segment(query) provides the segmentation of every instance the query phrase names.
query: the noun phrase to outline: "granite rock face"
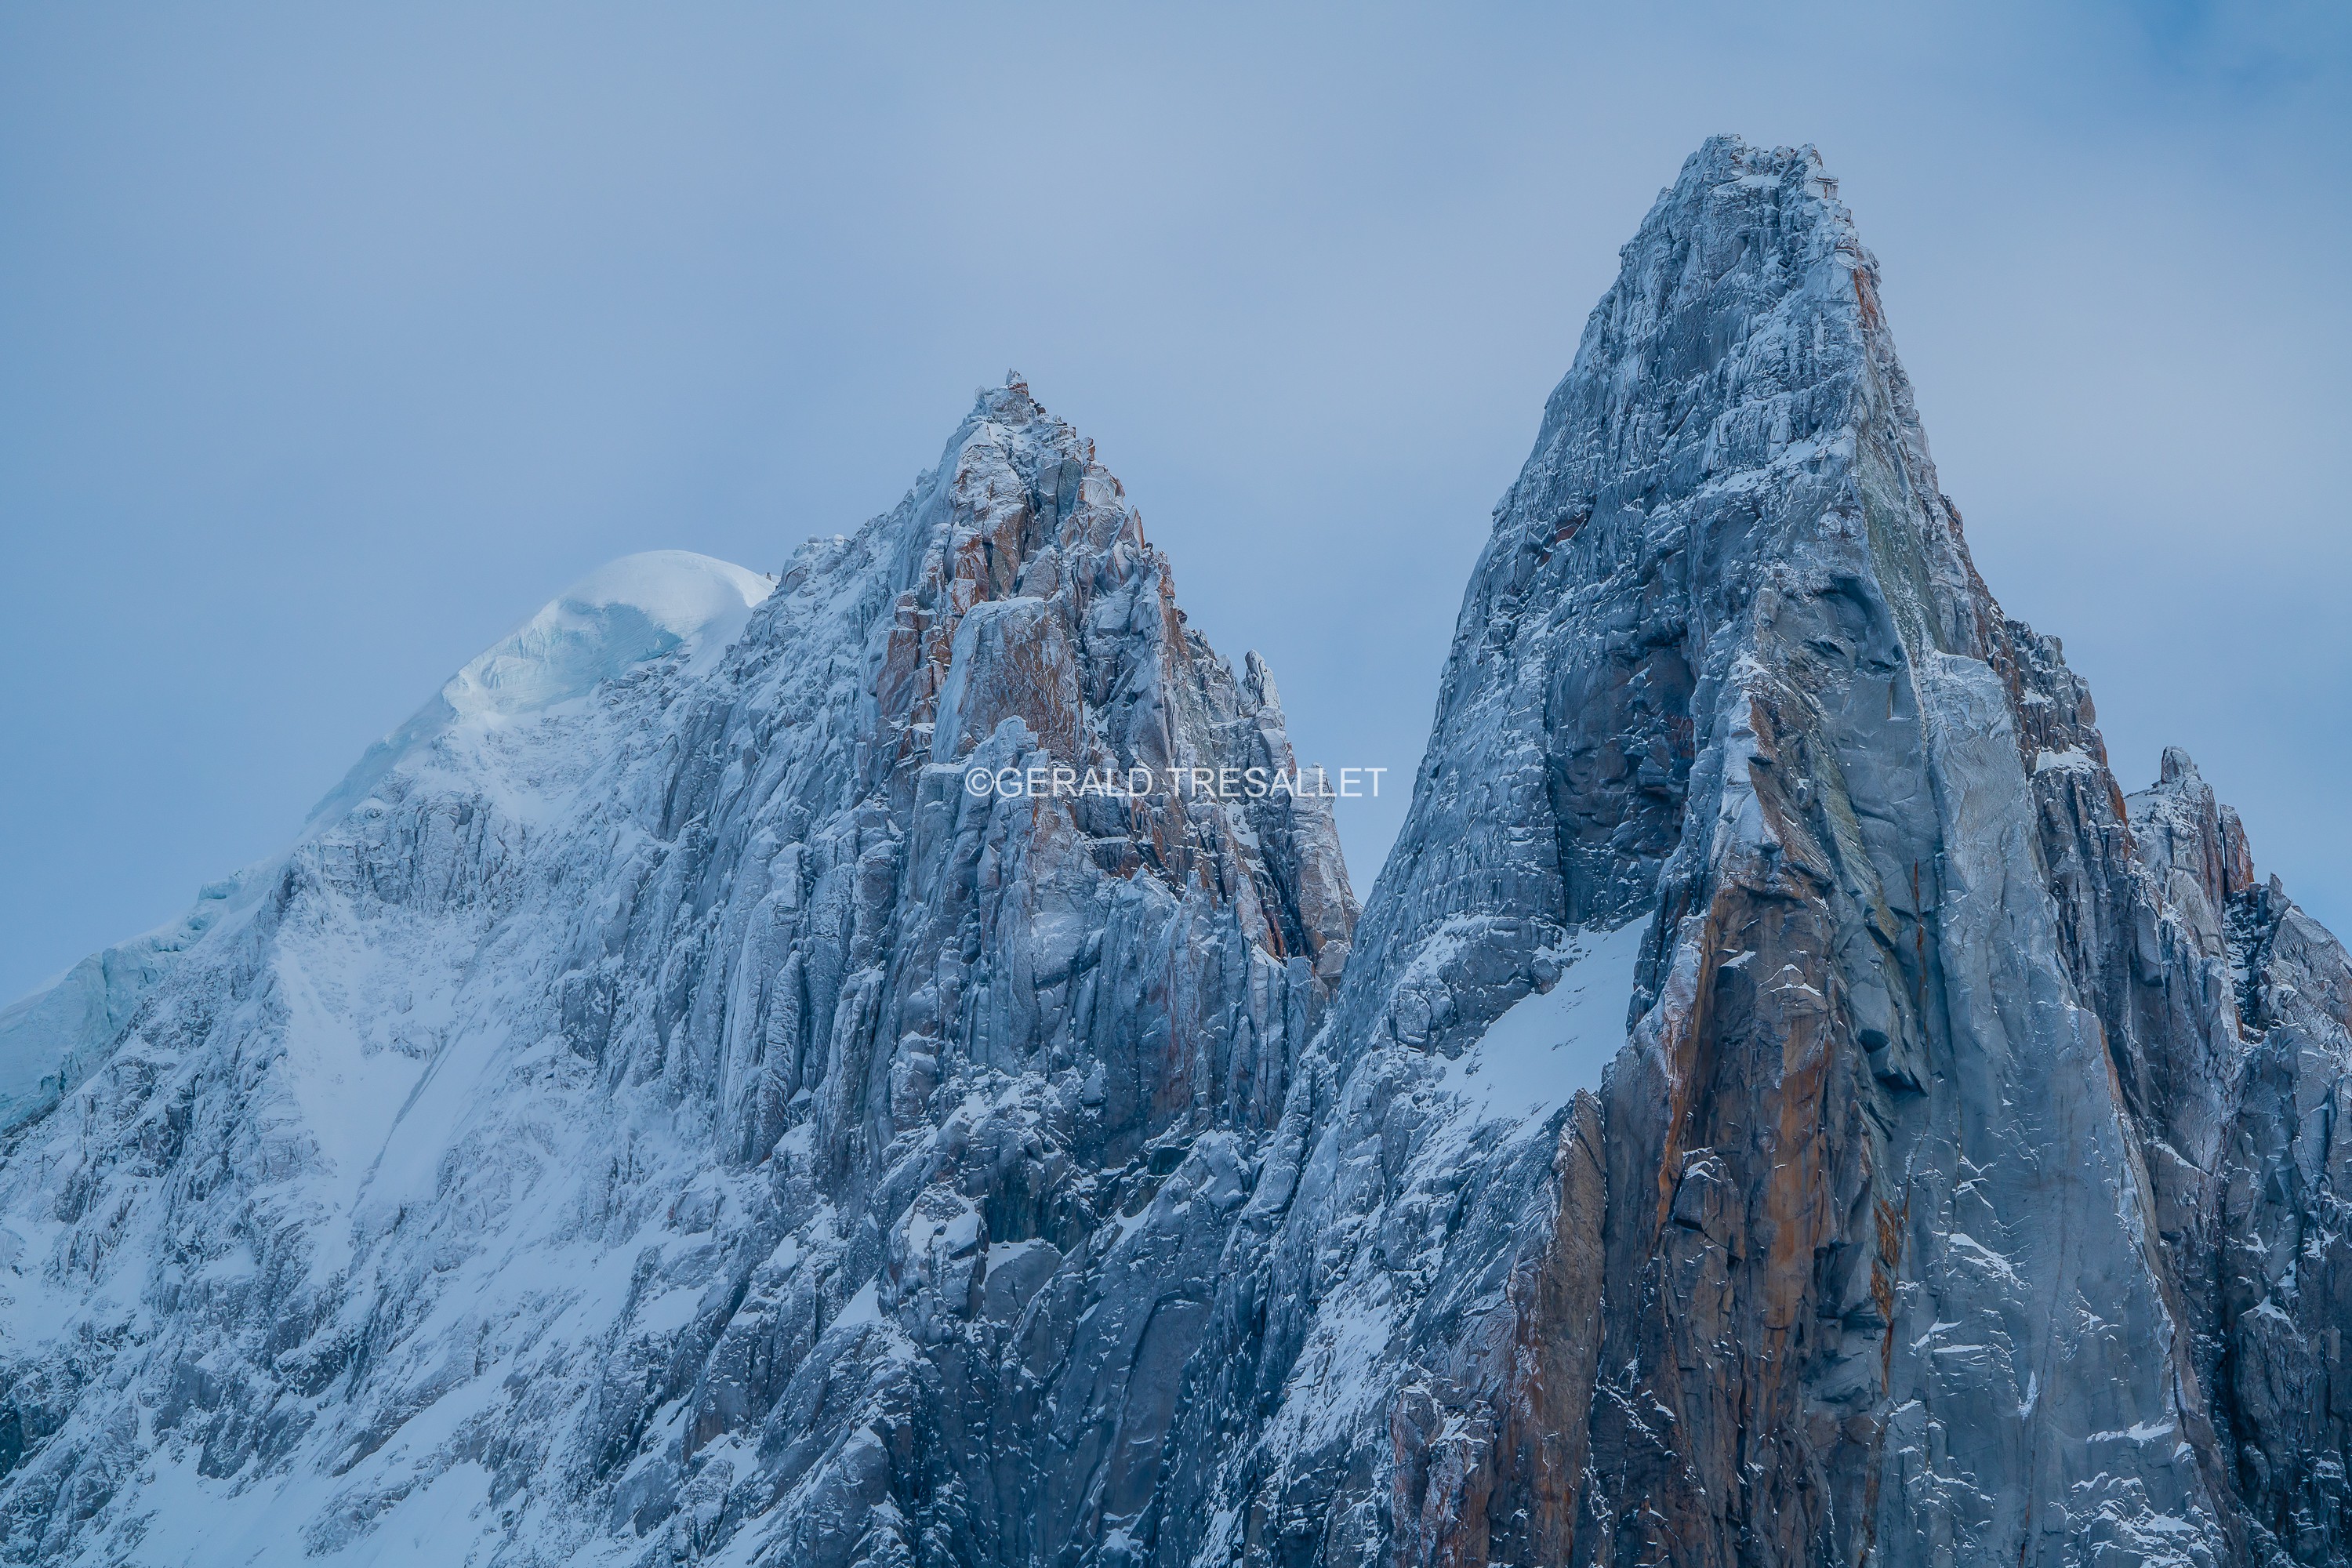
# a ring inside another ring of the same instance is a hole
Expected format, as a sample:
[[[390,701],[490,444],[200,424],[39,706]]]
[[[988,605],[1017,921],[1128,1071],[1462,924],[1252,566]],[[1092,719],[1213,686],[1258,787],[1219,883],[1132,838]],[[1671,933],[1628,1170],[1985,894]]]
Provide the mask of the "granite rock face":
[[[775,584],[711,562],[621,563],[622,591],[575,592],[475,664],[357,770],[300,846],[148,973],[99,1067],[0,1154],[7,1333],[0,1341],[0,1555],[13,1562],[244,1561],[246,1552],[393,1561],[658,1561],[763,1551],[797,1563],[1030,1559],[1100,1531],[1154,1476],[1169,1377],[1197,1341],[1223,1234],[1253,1178],[1241,1152],[1270,1125],[1344,963],[1356,911],[1325,800],[1282,791],[1234,802],[1170,785],[1169,768],[1297,773],[1271,678],[1253,655],[1238,678],[1183,625],[1165,563],[1087,444],[1014,382],[982,397],[932,476],[856,537],[811,542]],[[966,776],[1063,767],[1143,785],[1132,795],[974,795]],[[715,574],[741,590],[731,622],[706,627],[690,602]]]
[[[1018,382],[984,395],[933,476],[856,537],[811,544],[774,587],[709,562],[576,591],[469,669],[358,769],[286,859],[240,875],[184,925],[0,1021],[30,1053],[0,1157],[0,1556],[16,1561],[1208,1564],[2251,1564],[2352,1563],[2352,1269],[2339,1113],[2352,1106],[2352,959],[2254,868],[2243,829],[2181,753],[2126,798],[2058,643],[2004,616],[1971,564],[1880,308],[1876,268],[1816,157],[1718,138],[1695,154],[1629,243],[1469,583],[1406,826],[1359,921],[1325,805],[1292,792],[1219,801],[1164,781],[1295,772],[1273,683],[1254,655],[1236,676],[1192,636],[1118,486]],[[1162,781],[1138,795],[1004,796],[993,783],[1052,770]]]
[[[1299,1139],[1276,1147],[1259,1189],[1283,1204],[1242,1234],[1187,1454],[1204,1451],[1160,1561],[1507,1563],[2345,1562],[2344,1457],[2332,1108],[2347,1066],[2343,950],[2253,876],[2242,830],[2176,753],[2156,791],[2127,803],[2107,768],[2088,694],[2051,640],[2004,616],[1969,563],[1957,509],[1941,493],[1880,305],[1875,268],[1815,158],[1718,140],[1695,156],[1629,245],[1469,585],[1409,822],[1368,904],[1339,997],[1292,1091]],[[1563,942],[1633,931],[1624,1048],[1601,1088],[1496,1148],[1465,1148],[1445,1117],[1447,1068],[1554,979]],[[1340,1400],[1328,1369],[1350,1342],[1381,1347]],[[1273,1415],[1219,1432],[1210,1423],[1254,1405]]]
[[[2051,640],[2004,616],[1969,563],[1956,507],[1942,495],[1880,305],[1875,267],[1813,155],[1714,141],[1692,159],[1629,246],[1472,577],[1409,822],[1368,904],[1342,992],[1292,1095],[1306,1124],[1294,1195],[1226,1300],[1234,1365],[1211,1407],[1299,1401],[1319,1345],[1372,1317],[1381,1373],[1355,1418],[1299,1436],[1269,1421],[1201,1485],[1213,1521],[1162,1560],[1659,1563],[2345,1563],[2339,1211],[2331,1130],[2347,1065],[2344,950],[2253,875],[2242,830],[2176,752],[2156,791],[2126,802],[2107,767],[2087,691]],[[1597,1097],[1553,1112],[1549,1167],[1498,1151],[1420,1175],[1431,1064],[1455,1056],[1536,990],[1574,932],[1640,930],[1622,1053]]]

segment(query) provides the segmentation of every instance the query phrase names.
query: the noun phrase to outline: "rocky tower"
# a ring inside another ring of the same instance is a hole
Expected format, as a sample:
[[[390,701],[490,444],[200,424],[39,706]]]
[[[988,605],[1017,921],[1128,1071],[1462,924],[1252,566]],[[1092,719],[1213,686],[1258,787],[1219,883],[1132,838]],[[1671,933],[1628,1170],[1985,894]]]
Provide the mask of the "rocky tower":
[[[1227,804],[1167,790],[1167,767],[1295,769],[1272,681],[1254,655],[1239,679],[1183,624],[1165,563],[1087,443],[1014,381],[982,396],[934,474],[855,537],[812,542],[776,583],[697,557],[635,558],[600,574],[471,666],[354,773],[288,858],[221,885],[181,928],[89,966],[69,994],[11,1011],[12,1050],[40,1057],[55,1104],[0,1151],[0,1556],[45,1563],[269,1560],[666,1562],[721,1551],[797,1563],[1037,1559],[1092,1532],[1150,1475],[1224,1225],[1346,955],[1355,909],[1326,806],[1310,797]],[[1149,799],[975,797],[966,770],[1038,765],[1160,773]],[[1181,1204],[1198,1220],[1169,1246],[1140,1217]]]
[[[2343,948],[2252,874],[2242,831],[2177,752],[2155,792],[2126,800],[2108,770],[2087,693],[2052,640],[2003,616],[1968,560],[1958,510],[1940,492],[1865,251],[1815,155],[1714,140],[1693,157],[1629,244],[1471,579],[1408,823],[1368,905],[1333,1016],[1305,1064],[1219,1311],[1224,1362],[1202,1371],[1159,1562],[2032,1564],[2347,1561],[2345,1178],[2333,1119],[2347,1092],[2352,975]],[[1600,1093],[1546,1112],[1542,1138],[1463,1134],[1461,1074],[1529,994],[1569,984],[1631,939],[1625,1045]],[[1275,1413],[1213,1458],[1217,1424],[1251,1408]]]

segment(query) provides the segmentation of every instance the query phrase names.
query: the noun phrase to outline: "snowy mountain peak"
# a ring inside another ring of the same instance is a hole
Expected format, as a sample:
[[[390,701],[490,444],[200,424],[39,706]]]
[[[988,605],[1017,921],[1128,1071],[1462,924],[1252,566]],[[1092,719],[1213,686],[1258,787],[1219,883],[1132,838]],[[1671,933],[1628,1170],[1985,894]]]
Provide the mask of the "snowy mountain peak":
[[[1192,1442],[1225,1456],[1177,1476],[1156,1520],[1158,1561],[1938,1563],[2343,1564],[2352,1423],[2297,1393],[2343,1379],[2351,1190],[2316,1108],[2352,1098],[2352,962],[2273,885],[2257,885],[2241,826],[2180,753],[2128,806],[2059,645],[2005,616],[1976,572],[1934,468],[1865,251],[1813,153],[1715,139],[1689,159],[1626,247],[1471,576],[1410,814],[1364,912],[1339,997],[1297,1079],[1321,1086],[1307,1152],[1259,1178],[1287,1199],[1217,1313],[1267,1321],[1210,1343]],[[1535,1064],[1555,1107],[1533,1137],[1447,1098],[1509,1062]],[[1614,1051],[1596,1094],[1568,1099],[1574,1055]],[[1278,1387],[1281,1402],[1239,1447],[1221,1422]],[[1305,1542],[1242,1521],[1317,1520]]]
[[[581,580],[458,671],[406,723],[373,747],[310,815],[309,832],[332,824],[370,796],[396,767],[422,757],[454,731],[553,710],[585,697],[602,683],[654,659],[676,653],[681,672],[703,671],[732,643],[774,584],[768,576],[705,555],[675,550],[641,552],[609,563]],[[152,989],[199,941],[247,913],[282,865],[273,858],[205,888],[187,913],[163,927],[83,960],[67,973],[0,1011],[0,1132],[46,1109],[77,1086]]]
[[[332,823],[371,796],[393,770],[420,759],[457,733],[494,729],[506,722],[561,710],[636,668],[672,654],[681,678],[707,671],[741,633],[752,611],[774,589],[773,578],[693,552],[670,550],[635,553],[606,563],[551,601],[514,631],[466,664],[406,722],[368,750],[341,783],[311,810],[310,827]]]
[[[733,641],[754,609],[773,588],[772,579],[737,565],[690,552],[671,550],[636,553],[607,563],[569,588],[509,637],[463,667],[441,693],[457,714],[529,712],[578,698],[632,665],[680,649],[698,668]]]
[[[0,1161],[0,1558],[180,1564],[309,1559],[617,1563],[719,1547],[824,1563],[904,1548],[869,1436],[950,1384],[1016,1454],[992,1530],[1065,1542],[1122,1505],[1061,1488],[1048,1430],[1085,1405],[1139,1465],[1168,1428],[1146,1388],[1201,1324],[1184,1309],[1160,1313],[1156,1267],[1194,1213],[1229,1222],[1346,956],[1355,909],[1327,805],[1313,795],[1229,800],[1175,789],[1168,778],[1297,771],[1262,667],[1245,682],[1182,624],[1166,563],[1087,443],[1015,383],[982,395],[935,468],[890,514],[801,548],[778,583],[680,552],[628,558],[587,578],[461,671],[413,721],[370,752],[284,858],[237,882],[209,914],[18,1024],[63,1051]],[[1154,782],[1125,795],[975,792],[967,781],[1076,766]],[[970,1368],[1024,1336],[1096,1347],[1073,1360],[1006,1355],[1002,1414]]]

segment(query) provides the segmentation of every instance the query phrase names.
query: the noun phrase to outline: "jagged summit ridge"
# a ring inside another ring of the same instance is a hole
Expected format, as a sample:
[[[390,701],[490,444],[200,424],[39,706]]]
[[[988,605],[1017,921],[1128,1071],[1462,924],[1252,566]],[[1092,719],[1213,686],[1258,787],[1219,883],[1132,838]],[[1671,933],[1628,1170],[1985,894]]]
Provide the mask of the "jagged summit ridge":
[[[1014,384],[985,395],[901,506],[848,536],[810,541],[774,584],[716,563],[656,561],[568,595],[451,684],[481,702],[443,700],[369,762],[302,839],[104,1027],[89,1079],[0,1152],[7,1443],[0,1447],[0,1551],[14,1560],[168,1563],[377,1554],[540,1563],[761,1550],[824,1563],[890,1556],[914,1538],[873,1432],[965,1498],[970,1538],[1009,1558],[1089,1527],[1106,1483],[1069,1490],[1042,1457],[1072,1441],[1133,1457],[1157,1441],[1153,1405],[1122,1392],[1171,1352],[1166,1269],[1143,1263],[1145,1205],[1230,1189],[1343,962],[1355,909],[1323,802],[976,797],[961,785],[973,761],[1296,767],[1262,664],[1237,677],[1181,624],[1166,564],[1087,444]],[[1063,1363],[1015,1346],[1088,1344]]]
[[[1971,577],[1948,505],[1936,489],[1905,378],[1877,323],[1875,268],[1811,148],[1764,153],[1719,136],[1696,152],[1624,248],[1622,271],[1588,321],[1574,365],[1549,397],[1532,456],[1496,510],[1496,529],[1464,600],[1415,810],[1432,813],[1475,792],[1525,792],[1549,822],[1531,839],[1505,814],[1391,858],[1382,873],[1401,892],[1376,904],[1361,940],[1412,942],[1426,933],[1391,931],[1392,913],[1465,918],[1447,899],[1418,892],[1433,882],[1500,878],[1492,900],[1548,927],[1613,922],[1654,904],[1658,866],[1680,836],[1700,680],[1723,680],[1736,654],[1730,642],[1765,574],[1800,534],[1844,524],[1861,504],[1860,489],[1923,492],[1924,526],[1896,588],[1905,615],[1969,616],[1974,605],[1944,602]],[[1524,728],[1543,716],[1579,729],[1564,755],[1550,738],[1528,746]],[[1518,646],[1566,627],[1582,637],[1573,658]],[[1354,977],[1367,985],[1402,966],[1374,963]],[[1930,639],[1954,640],[1964,628],[1937,625]]]

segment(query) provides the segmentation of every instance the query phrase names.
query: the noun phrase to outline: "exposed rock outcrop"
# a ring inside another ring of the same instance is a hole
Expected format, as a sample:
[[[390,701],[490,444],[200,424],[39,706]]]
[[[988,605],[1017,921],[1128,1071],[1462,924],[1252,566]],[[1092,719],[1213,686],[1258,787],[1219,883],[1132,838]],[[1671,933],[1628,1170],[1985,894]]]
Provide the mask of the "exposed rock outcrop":
[[[1297,773],[1271,679],[1254,655],[1238,679],[1182,624],[1166,564],[1089,447],[1013,383],[983,396],[935,471],[887,518],[803,551],[730,643],[663,607],[707,590],[713,563],[637,573],[635,593],[574,593],[474,665],[362,767],[241,913],[187,949],[107,1032],[104,1065],[5,1152],[8,1296],[0,1540],[12,1561],[171,1561],[267,1517],[306,1551],[373,1550],[438,1519],[407,1551],[545,1563],[768,1545],[801,1563],[1035,1556],[1134,1510],[1168,1421],[1167,1373],[1192,1350],[1225,1224],[1253,1179],[1241,1151],[1270,1125],[1347,953],[1355,910],[1325,801],[1280,792],[1234,802],[1169,786],[1169,768]],[[1155,781],[1137,796],[973,794],[966,773],[1040,767]]]

